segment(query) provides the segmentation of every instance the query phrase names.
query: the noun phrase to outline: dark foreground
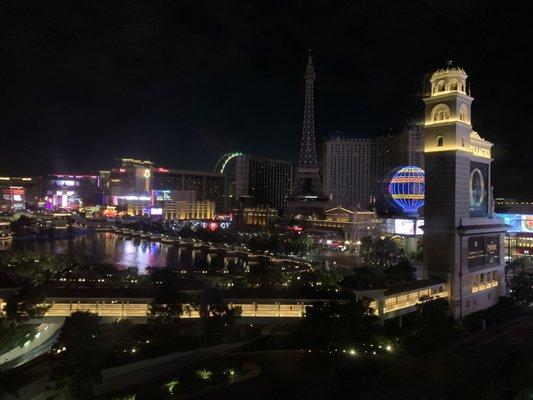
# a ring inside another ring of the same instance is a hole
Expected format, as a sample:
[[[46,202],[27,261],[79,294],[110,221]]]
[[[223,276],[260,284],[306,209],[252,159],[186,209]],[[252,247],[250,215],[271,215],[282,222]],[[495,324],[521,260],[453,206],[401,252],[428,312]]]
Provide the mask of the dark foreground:
[[[252,380],[227,387],[220,391],[201,397],[202,400],[226,398],[237,399],[344,399],[348,398],[377,400],[386,399],[429,399],[514,399],[519,388],[528,385],[533,386],[531,377],[533,354],[533,317],[528,316],[476,338],[458,343],[445,350],[417,360],[406,357],[392,356],[383,361],[378,370],[375,365],[368,366],[353,360],[311,354],[304,352],[287,350],[244,352],[224,356],[236,362],[255,362],[263,368],[262,374]],[[515,366],[525,361],[530,363],[528,372]]]

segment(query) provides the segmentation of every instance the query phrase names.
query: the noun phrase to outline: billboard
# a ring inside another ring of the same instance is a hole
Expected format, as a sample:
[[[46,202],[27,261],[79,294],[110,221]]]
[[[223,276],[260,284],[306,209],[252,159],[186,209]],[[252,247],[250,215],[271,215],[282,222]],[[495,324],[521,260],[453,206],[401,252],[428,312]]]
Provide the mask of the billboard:
[[[500,244],[500,240],[498,235],[491,235],[489,236],[476,236],[468,238],[468,267],[485,267],[499,264]]]
[[[488,165],[486,164],[472,161],[470,165],[469,192],[470,214],[471,217],[482,217],[488,215],[488,190],[490,190],[488,176]]]
[[[499,218],[502,218],[507,225],[510,225],[508,232],[513,233],[533,233],[533,214],[516,214],[500,213],[496,213],[495,216]]]
[[[405,219],[398,218],[394,219],[386,219],[386,231],[393,234],[410,236],[419,235],[423,235],[423,231],[420,227],[424,224],[424,219]]]
[[[170,190],[153,190],[153,195],[155,200],[158,201],[172,201],[172,191]]]
[[[163,212],[162,208],[151,208],[150,211],[150,215],[162,215],[163,213]]]

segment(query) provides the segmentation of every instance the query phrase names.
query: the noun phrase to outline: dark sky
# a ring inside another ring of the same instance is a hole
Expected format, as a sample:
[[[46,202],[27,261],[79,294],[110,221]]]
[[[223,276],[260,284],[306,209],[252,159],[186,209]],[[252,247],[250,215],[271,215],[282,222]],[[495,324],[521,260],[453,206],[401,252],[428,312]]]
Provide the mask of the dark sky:
[[[311,47],[316,68],[316,113],[318,142],[331,130],[342,130],[366,137],[399,130],[406,121],[420,118],[423,106],[419,97],[424,74],[444,65],[448,58],[465,68],[471,79],[474,129],[483,137],[495,143],[493,171],[496,195],[533,196],[533,179],[530,171],[533,70],[532,54],[533,24],[526,2],[444,1],[413,0],[405,1],[287,1],[153,1],[45,1],[3,0],[0,4],[0,126],[1,140],[0,173],[15,175],[51,172],[91,172],[111,167],[113,157],[145,158],[167,167],[211,170],[221,153],[236,150],[283,159],[296,159],[303,108],[303,75],[307,49]]]

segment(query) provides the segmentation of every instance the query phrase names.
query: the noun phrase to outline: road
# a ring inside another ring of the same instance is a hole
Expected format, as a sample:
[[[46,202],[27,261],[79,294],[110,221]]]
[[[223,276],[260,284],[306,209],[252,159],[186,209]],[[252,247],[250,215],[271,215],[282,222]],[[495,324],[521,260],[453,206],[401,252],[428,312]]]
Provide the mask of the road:
[[[37,334],[21,347],[18,347],[0,356],[0,371],[4,371],[21,365],[28,362],[41,355],[49,351],[51,347],[55,342],[59,334],[62,324],[63,323],[57,324],[41,324],[37,329]]]

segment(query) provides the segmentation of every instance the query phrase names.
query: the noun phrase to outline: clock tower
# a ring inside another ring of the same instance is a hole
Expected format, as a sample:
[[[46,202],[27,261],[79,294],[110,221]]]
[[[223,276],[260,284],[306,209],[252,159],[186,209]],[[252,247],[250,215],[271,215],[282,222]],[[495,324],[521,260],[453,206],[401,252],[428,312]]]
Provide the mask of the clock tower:
[[[500,296],[505,294],[503,235],[507,227],[502,221],[493,217],[493,205],[491,179],[491,149],[493,144],[483,139],[472,129],[471,106],[473,99],[467,91],[467,73],[461,68],[452,66],[450,61],[446,68],[437,70],[430,78],[430,92],[425,98],[425,138],[424,151],[426,176],[424,222],[424,268],[427,276],[441,279],[447,282],[448,297],[454,316],[459,319],[468,314],[494,305]]]

